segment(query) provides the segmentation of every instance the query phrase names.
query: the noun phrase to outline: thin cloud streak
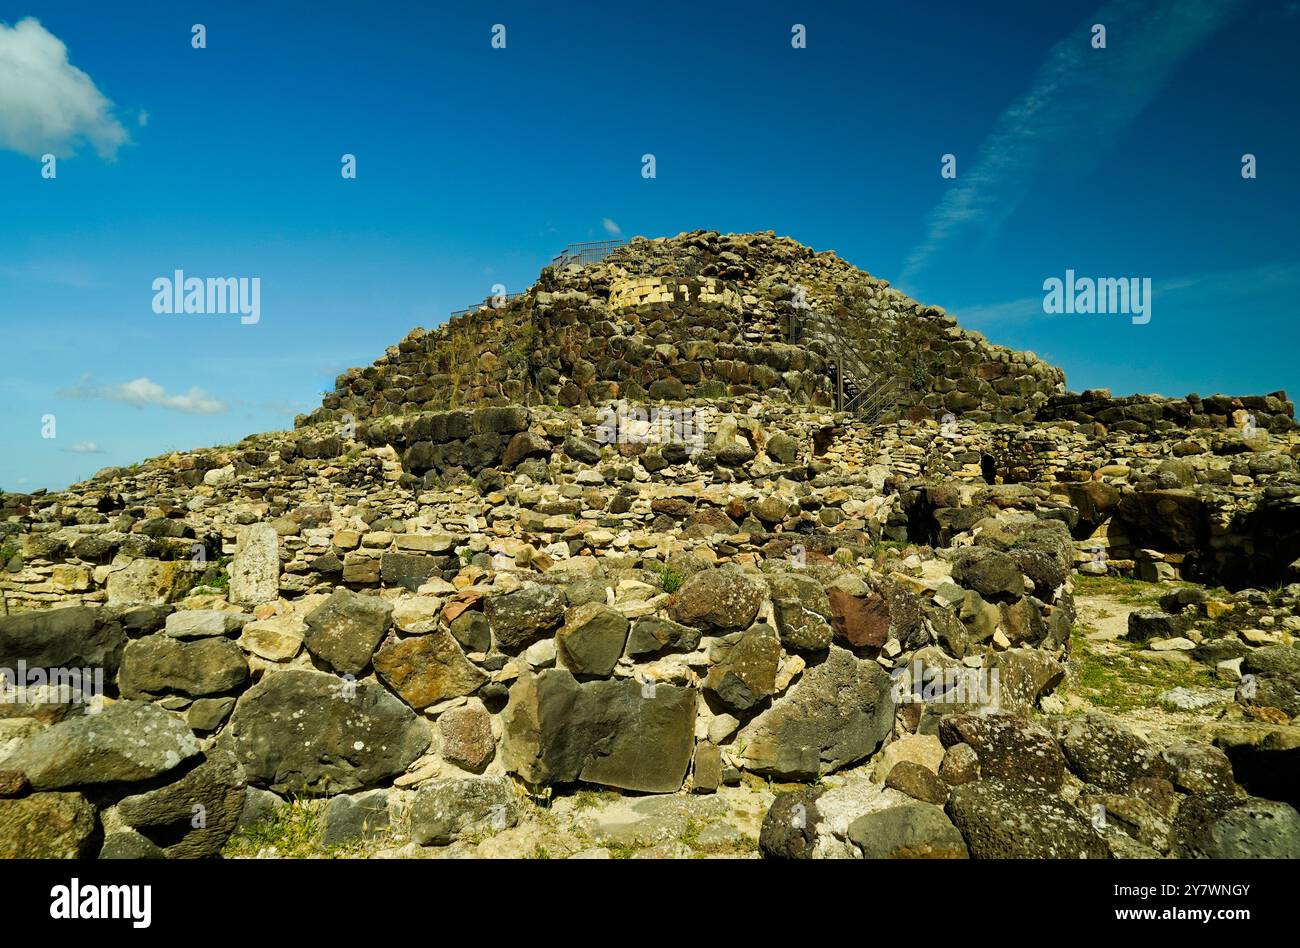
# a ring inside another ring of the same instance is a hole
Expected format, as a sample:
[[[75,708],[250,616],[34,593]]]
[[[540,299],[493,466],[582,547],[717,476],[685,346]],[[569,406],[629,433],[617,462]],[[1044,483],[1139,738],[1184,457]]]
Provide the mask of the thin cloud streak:
[[[1096,164],[1123,130],[1137,118],[1187,56],[1234,17],[1243,0],[1113,0],[1096,11],[1068,36],[1052,47],[1027,93],[1004,112],[979,148],[970,172],[959,171],[957,181],[928,216],[926,235],[907,257],[899,283],[912,282],[952,241],[971,231],[991,235],[1027,196],[1040,170],[1081,174]],[[1107,28],[1107,48],[1095,50],[1091,44],[1093,23]]]

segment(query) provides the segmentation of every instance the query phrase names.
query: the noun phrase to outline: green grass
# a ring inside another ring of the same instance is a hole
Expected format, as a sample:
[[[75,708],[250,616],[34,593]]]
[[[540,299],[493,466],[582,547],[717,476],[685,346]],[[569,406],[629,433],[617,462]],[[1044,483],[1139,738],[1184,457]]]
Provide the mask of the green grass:
[[[1114,711],[1166,707],[1158,700],[1161,693],[1174,688],[1221,688],[1223,684],[1215,679],[1211,670],[1199,662],[1171,665],[1141,659],[1136,656],[1139,646],[1125,642],[1114,642],[1122,651],[1113,655],[1104,655],[1094,649],[1085,635],[1092,630],[1085,623],[1076,623],[1073,635],[1071,654],[1077,669],[1072,686],[1077,695],[1096,707]]]
[[[294,799],[270,818],[251,825],[231,836],[223,848],[222,855],[228,857],[252,857],[262,850],[273,847],[280,856],[292,858],[308,858],[327,854],[330,850],[322,849],[317,842],[321,828],[320,818],[323,801],[308,799]]]
[[[655,561],[647,561],[646,568],[660,577],[663,592],[671,594],[677,592],[687,577],[670,564],[662,564]]]
[[[1074,577],[1076,595],[1101,596],[1117,600],[1126,604],[1143,606],[1156,604],[1159,598],[1178,586],[1190,584],[1149,583],[1134,579],[1114,576],[1094,576],[1086,574],[1079,574]]]

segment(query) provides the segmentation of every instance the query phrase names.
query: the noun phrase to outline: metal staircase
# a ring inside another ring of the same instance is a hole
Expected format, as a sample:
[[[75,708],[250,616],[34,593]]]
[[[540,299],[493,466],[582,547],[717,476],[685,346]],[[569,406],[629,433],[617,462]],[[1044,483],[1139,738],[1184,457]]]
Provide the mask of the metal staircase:
[[[855,413],[868,424],[873,424],[887,411],[895,406],[899,381],[895,376],[882,375],[879,369],[871,366],[861,353],[861,343],[851,340],[833,320],[818,313],[809,306],[795,308],[790,321],[790,342],[794,344],[818,343],[831,363],[834,386],[835,406],[837,410]]]

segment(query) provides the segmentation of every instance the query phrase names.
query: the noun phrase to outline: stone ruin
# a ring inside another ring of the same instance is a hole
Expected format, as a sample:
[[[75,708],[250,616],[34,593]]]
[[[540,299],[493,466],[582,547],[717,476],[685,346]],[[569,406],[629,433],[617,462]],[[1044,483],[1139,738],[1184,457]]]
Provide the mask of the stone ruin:
[[[1295,786],[1300,707],[1300,439],[1286,394],[1168,398],[1067,392],[1062,372],[1029,354],[998,347],[837,258],[770,234],[695,233],[629,244],[546,268],[533,288],[409,335],[370,367],[350,370],[296,429],[105,470],[63,492],[0,496],[5,617],[0,619],[0,669],[26,669],[0,703],[0,855],[126,858],[277,855],[310,816],[311,852],[341,854],[854,857],[1118,857],[1300,855]]]

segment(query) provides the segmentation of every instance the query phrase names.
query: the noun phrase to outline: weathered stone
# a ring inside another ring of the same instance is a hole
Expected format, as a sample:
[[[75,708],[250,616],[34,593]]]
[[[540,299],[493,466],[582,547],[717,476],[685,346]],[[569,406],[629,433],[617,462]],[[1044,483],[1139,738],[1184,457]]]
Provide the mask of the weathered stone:
[[[489,597],[485,602],[485,614],[495,636],[497,648],[508,654],[515,654],[538,639],[553,632],[564,620],[564,597],[556,588],[544,585],[525,585],[519,589],[506,594]]]
[[[257,523],[244,528],[239,532],[236,551],[229,566],[229,576],[230,602],[241,605],[254,605],[275,600],[278,596],[280,565],[277,533],[270,523]]]
[[[848,651],[832,646],[825,661],[808,669],[788,693],[744,727],[739,736],[746,768],[758,773],[793,779],[812,779],[871,756],[893,729],[894,708],[891,680],[876,662],[860,661]]]
[[[304,643],[310,652],[341,674],[359,675],[370,663],[375,650],[388,628],[392,605],[374,596],[358,594],[346,589],[337,589],[327,600],[305,617],[307,631],[304,636]]]
[[[923,765],[910,761],[901,761],[890,770],[885,781],[885,786],[897,790],[923,802],[941,806],[947,801],[949,786],[935,773]]]
[[[225,636],[239,631],[249,619],[247,615],[211,609],[177,611],[168,616],[165,623],[165,631],[167,635],[180,639],[190,639],[217,636]]]
[[[628,620],[616,610],[602,603],[590,603],[569,610],[564,626],[555,634],[560,660],[576,676],[609,677],[622,654],[628,635]]]
[[[176,781],[159,788],[124,798],[116,804],[116,814],[122,822],[148,838],[170,858],[195,858],[216,855],[236,826],[243,809],[246,782],[242,771],[228,750],[214,748],[203,761]]]
[[[701,636],[700,630],[656,616],[651,616],[636,620],[627,639],[627,654],[633,658],[650,655],[666,650],[689,652],[698,647]]]
[[[967,846],[961,834],[945,814],[941,807],[927,803],[908,803],[868,813],[855,820],[848,828],[848,837],[867,859],[939,859],[968,858]]]
[[[579,780],[636,791],[671,792],[680,789],[693,753],[696,700],[695,690],[660,684],[644,686],[635,681],[593,681],[579,684],[568,671],[550,668],[539,673],[521,676],[512,688],[504,716],[503,755],[507,768],[534,784],[568,783]]]
[[[1130,731],[1114,719],[1100,713],[1092,712],[1079,718],[1069,720],[1059,735],[1062,749],[1071,769],[1084,781],[1106,790],[1122,792],[1137,778],[1143,776],[1168,776],[1168,767],[1150,744]]]
[[[506,777],[471,777],[438,781],[420,788],[411,807],[410,816],[411,838],[420,845],[448,845],[464,836],[490,834],[503,831],[517,824],[521,808],[511,782]]]
[[[724,631],[747,628],[752,624],[764,597],[764,589],[758,582],[736,567],[725,566],[701,571],[690,577],[677,593],[670,609],[673,618],[688,625]]]
[[[38,790],[54,790],[84,786],[142,781],[162,775],[198,754],[200,749],[195,737],[179,719],[151,704],[133,701],[119,701],[94,714],[77,715],[43,730],[27,740],[4,761],[5,768],[23,771],[32,787]]]
[[[131,641],[124,650],[119,680],[122,696],[133,698],[180,694],[196,697],[219,694],[237,689],[248,681],[249,669],[243,651],[235,641],[222,637],[204,638],[187,641],[175,639],[165,635],[153,635]]]
[[[831,625],[832,611],[826,592],[819,583],[808,577],[784,574],[767,577],[776,621],[782,644],[788,649],[796,651],[820,651],[830,646],[834,634]]]
[[[984,779],[954,787],[950,797],[946,813],[964,837],[972,857],[979,859],[1007,858],[1054,859],[1107,858],[1108,848],[1087,819],[1059,797],[1040,787],[998,779]]]
[[[37,793],[20,799],[0,799],[0,859],[77,859],[91,855],[90,848],[97,824],[95,807],[78,793]]]
[[[974,548],[963,552],[954,560],[952,574],[954,582],[965,588],[971,589],[990,600],[1004,597],[1019,598],[1024,592],[1024,575],[1014,558],[1005,553],[979,548]]]
[[[324,847],[342,846],[361,840],[385,839],[391,832],[392,827],[388,809],[388,791],[380,789],[354,794],[344,794],[332,797],[322,811],[318,844]]]
[[[770,626],[761,623],[742,633],[736,633],[723,640],[716,648],[724,654],[710,669],[704,684],[725,704],[738,711],[745,711],[776,692],[776,679],[780,666],[782,651],[778,636]]]
[[[1216,795],[1188,798],[1180,806],[1175,824],[1175,855],[1186,858],[1236,859],[1251,858],[1300,858],[1300,814],[1288,804],[1251,797]]]
[[[495,755],[495,740],[493,736],[491,717],[481,703],[475,700],[468,704],[447,710],[439,717],[437,722],[441,738],[441,753],[444,758],[469,771],[481,773]]]
[[[0,617],[0,668],[16,669],[20,660],[30,668],[102,668],[106,679],[112,680],[116,675],[127,636],[120,622],[108,621],[101,610],[86,607],[75,606],[36,612],[22,613]]]
[[[435,633],[403,639],[390,638],[375,654],[373,660],[376,674],[405,701],[418,710],[447,699],[471,694],[487,680],[487,675],[469,662],[449,631],[443,630]]]
[[[323,672],[292,669],[268,675],[241,696],[223,736],[248,775],[249,781],[277,792],[312,793],[347,792],[374,785],[405,770],[426,748],[432,738],[427,724],[416,717],[408,707],[377,684],[369,681],[351,682]]]
[[[1061,786],[1065,770],[1065,758],[1053,737],[1040,727],[1021,718],[1006,714],[956,714],[944,718],[940,724],[940,738],[946,748],[965,743],[976,753],[982,778],[1000,778],[1055,791]]]
[[[243,649],[268,661],[285,662],[296,656],[302,648],[307,625],[295,617],[277,616],[268,619],[250,622],[244,626],[238,642]]]
[[[883,647],[888,640],[890,623],[888,605],[883,596],[876,594],[865,596],[855,595],[843,589],[830,589],[828,596],[828,602],[832,615],[832,624],[835,638],[854,648],[870,647],[878,649]]]
[[[107,581],[108,602],[110,606],[168,603],[181,599],[195,583],[196,575],[189,567],[189,561],[164,561],[140,558],[132,561],[125,567],[110,574]]]

